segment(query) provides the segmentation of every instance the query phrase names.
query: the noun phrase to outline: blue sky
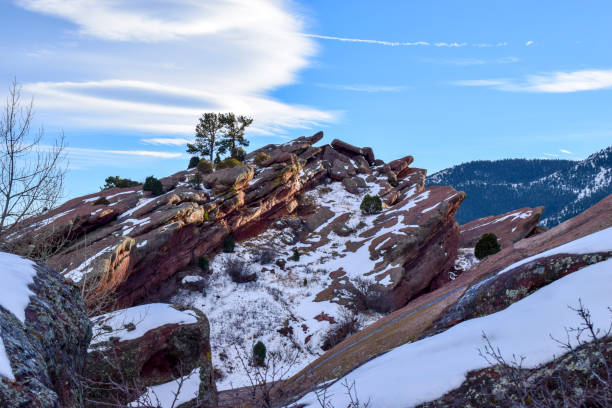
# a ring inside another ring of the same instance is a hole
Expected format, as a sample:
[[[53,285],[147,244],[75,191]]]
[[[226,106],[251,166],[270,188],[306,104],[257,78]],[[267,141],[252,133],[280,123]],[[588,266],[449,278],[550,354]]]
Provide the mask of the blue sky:
[[[412,153],[416,166],[427,168],[430,173],[464,161],[513,157],[578,159],[612,144],[612,3],[608,1],[388,1],[174,0],[7,0],[0,2],[0,88],[3,95],[14,76],[23,86],[23,94],[34,97],[37,123],[44,126],[49,140],[63,130],[69,145],[70,169],[67,182],[67,198],[95,191],[109,174],[141,180],[152,174],[161,177],[184,168],[188,160],[183,144],[192,138],[197,117],[205,111],[233,111],[256,119],[249,134],[252,148],[324,130],[327,142],[336,137],[360,146],[371,146],[384,161]]]

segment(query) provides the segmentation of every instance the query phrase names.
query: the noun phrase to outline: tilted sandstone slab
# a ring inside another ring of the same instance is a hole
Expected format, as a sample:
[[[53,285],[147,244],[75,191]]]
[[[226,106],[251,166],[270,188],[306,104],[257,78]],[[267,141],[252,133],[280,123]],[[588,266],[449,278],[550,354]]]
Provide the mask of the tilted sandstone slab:
[[[455,191],[452,187],[432,187],[417,195],[409,197],[394,205],[376,219],[374,226],[360,235],[365,240],[355,242],[351,247],[358,251],[359,245],[368,245],[370,258],[377,263],[371,273],[379,283],[383,284],[392,292],[393,302],[396,308],[404,305],[421,292],[439,275],[447,272],[454,262],[459,234],[458,226],[454,219],[457,210],[465,197],[464,193]]]
[[[483,234],[488,233],[492,233],[496,235],[501,247],[504,248],[530,235],[536,227],[544,210],[543,206],[532,208],[523,208],[508,212],[500,215],[484,217],[470,222],[461,226],[461,236],[459,246],[462,248],[474,247]]]

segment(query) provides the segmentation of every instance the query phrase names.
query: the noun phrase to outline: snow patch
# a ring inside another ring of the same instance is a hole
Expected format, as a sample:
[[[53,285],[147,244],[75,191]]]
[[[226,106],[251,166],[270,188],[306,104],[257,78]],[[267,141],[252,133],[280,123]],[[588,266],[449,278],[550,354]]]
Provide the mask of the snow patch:
[[[158,327],[169,324],[191,324],[197,322],[197,315],[191,310],[182,311],[175,309],[172,305],[163,303],[152,303],[133,307],[112,312],[92,318],[93,328],[93,336],[92,344],[98,344],[107,341],[112,337],[117,338],[121,341],[131,340],[141,337],[147,332]],[[130,326],[130,323],[136,327],[132,330],[128,330],[125,326]],[[111,328],[110,332],[107,328]]]
[[[147,392],[137,400],[128,405],[131,407],[140,407],[148,403],[153,403],[156,407],[167,408],[176,407],[182,404],[198,397],[200,382],[200,377],[199,368],[197,368],[188,375],[176,380],[153,386],[147,388]]]
[[[525,219],[531,216],[532,215],[532,211],[528,211],[524,212],[518,212],[512,213],[500,218],[498,218],[484,224],[480,224],[464,231],[470,231],[476,229],[478,229],[491,224],[495,224],[506,220],[510,218],[512,218],[509,222],[513,222],[519,219]]]
[[[531,368],[550,361],[565,352],[550,336],[566,340],[565,327],[574,327],[580,324],[579,316],[567,306],[576,306],[579,299],[583,299],[592,316],[595,326],[605,329],[609,323],[610,286],[601,282],[609,282],[612,277],[612,259],[583,268],[542,288],[505,309],[490,315],[465,321],[439,334],[401,346],[361,366],[344,377],[350,385],[354,382],[356,390],[361,400],[371,399],[374,406],[384,408],[404,408],[431,401],[460,386],[470,371],[485,368],[489,365],[476,351],[484,346],[482,332],[488,336],[494,347],[499,347],[505,358],[512,361],[512,355],[525,356],[524,367]],[[349,405],[341,380],[331,386],[328,390],[331,405],[340,407]],[[312,392],[297,402],[310,407],[318,407],[316,397]],[[577,340],[569,338],[575,346]],[[416,368],[407,371],[407,366]]]
[[[559,254],[581,254],[612,251],[612,226],[605,229],[559,246],[519,261],[507,267],[498,273],[498,275],[506,272],[537,259]]]
[[[33,279],[37,272],[34,266],[36,265],[34,262],[16,255],[0,252],[0,266],[2,285],[0,291],[0,305],[9,312],[13,314],[22,324],[25,323],[25,310],[30,301],[30,297],[35,295],[27,286],[33,283]],[[2,337],[0,337],[0,375],[5,377],[12,381],[15,380],[4,345]]]
[[[194,275],[190,275],[188,276],[183,277],[182,281],[180,282],[184,283],[182,284],[189,283],[199,282],[205,279],[201,276]]]

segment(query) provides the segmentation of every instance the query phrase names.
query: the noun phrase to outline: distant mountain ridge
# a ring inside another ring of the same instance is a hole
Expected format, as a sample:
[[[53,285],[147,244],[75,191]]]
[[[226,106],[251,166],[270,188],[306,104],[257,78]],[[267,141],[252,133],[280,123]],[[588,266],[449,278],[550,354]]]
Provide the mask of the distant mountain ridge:
[[[531,207],[543,205],[546,209],[540,224],[550,228],[578,214],[612,193],[612,145],[581,161],[534,159],[509,159],[493,161],[475,161],[461,164],[430,175],[427,179],[427,185],[449,185],[466,193],[466,197],[457,214],[456,218],[460,225],[481,217],[507,212],[520,207]]]

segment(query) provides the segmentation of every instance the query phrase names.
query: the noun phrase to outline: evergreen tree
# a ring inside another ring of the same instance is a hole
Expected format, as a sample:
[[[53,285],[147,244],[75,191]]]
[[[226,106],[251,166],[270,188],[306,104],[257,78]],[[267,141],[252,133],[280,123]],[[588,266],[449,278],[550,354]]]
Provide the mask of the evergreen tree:
[[[227,128],[226,122],[224,119],[227,114],[213,113],[209,112],[203,114],[196,126],[196,139],[194,144],[187,144],[187,152],[193,154],[197,153],[209,158],[212,163],[215,156],[215,152],[221,148],[221,140]]]
[[[253,120],[252,118],[241,115],[237,116],[233,113],[228,113],[221,116],[221,121],[225,127],[225,132],[219,144],[219,153],[229,153],[231,157],[236,158],[241,155],[241,146],[245,147],[249,145],[249,141],[244,136],[246,128],[252,124]]]
[[[475,246],[475,255],[479,260],[496,253],[500,251],[501,247],[499,243],[496,235],[492,233],[484,233]]]
[[[260,366],[264,365],[267,352],[266,346],[260,341],[259,341],[254,345],[253,350],[253,358],[256,364]]]

